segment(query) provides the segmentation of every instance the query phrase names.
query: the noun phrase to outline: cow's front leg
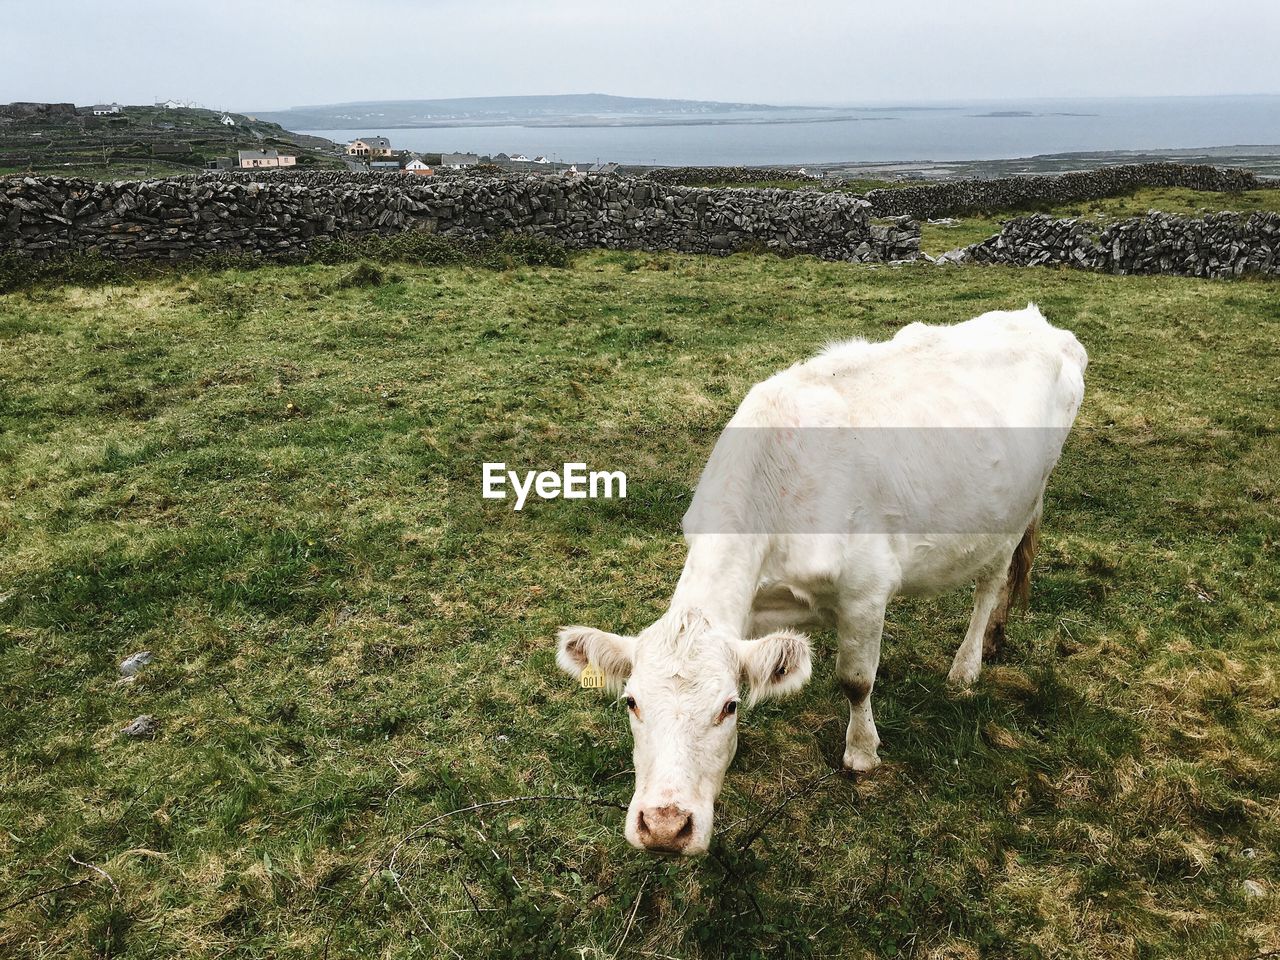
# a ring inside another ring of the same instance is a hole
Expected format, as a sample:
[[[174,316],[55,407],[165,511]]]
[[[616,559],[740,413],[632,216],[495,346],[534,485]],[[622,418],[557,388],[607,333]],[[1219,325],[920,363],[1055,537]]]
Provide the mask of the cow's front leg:
[[[886,601],[847,605],[839,611],[837,626],[839,645],[835,672],[842,690],[849,701],[850,715],[843,758],[844,771],[854,774],[869,772],[879,764],[878,747],[880,742],[875,726],[871,703],[871,697],[879,661]]]

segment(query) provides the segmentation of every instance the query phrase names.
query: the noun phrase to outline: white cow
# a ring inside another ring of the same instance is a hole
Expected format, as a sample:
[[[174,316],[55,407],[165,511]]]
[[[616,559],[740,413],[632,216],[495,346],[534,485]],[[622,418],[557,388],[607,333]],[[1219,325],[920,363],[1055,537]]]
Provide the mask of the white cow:
[[[950,327],[910,324],[885,343],[844,342],[753,387],[713,449],[684,522],[689,554],[667,613],[634,638],[576,626],[560,630],[557,662],[575,677],[590,664],[603,672],[612,689],[623,691],[633,733],[636,788],[625,823],[627,840],[649,850],[694,854],[706,852],[712,832],[713,806],[736,748],[739,687],[746,685],[748,702],[799,690],[812,673],[809,640],[794,627],[832,623],[839,637],[835,673],[851,707],[842,764],[851,774],[870,772],[880,761],[871,705],[886,606],[895,595],[933,595],[976,582],[973,615],[948,677],[958,685],[973,683],[980,670],[985,636],[1001,633],[1011,598],[1026,592],[1045,486],[1082,400],[1087,354],[1072,334],[1051,326],[1033,304],[1020,311],[996,311]]]

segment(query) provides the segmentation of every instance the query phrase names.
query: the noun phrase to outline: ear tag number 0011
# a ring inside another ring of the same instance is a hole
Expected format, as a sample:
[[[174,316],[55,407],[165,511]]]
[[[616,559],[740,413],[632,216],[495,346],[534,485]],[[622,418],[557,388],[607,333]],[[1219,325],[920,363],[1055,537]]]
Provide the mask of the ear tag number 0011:
[[[605,676],[603,671],[589,663],[583,670],[580,676],[580,686],[584,689],[600,689],[604,687],[605,681]]]

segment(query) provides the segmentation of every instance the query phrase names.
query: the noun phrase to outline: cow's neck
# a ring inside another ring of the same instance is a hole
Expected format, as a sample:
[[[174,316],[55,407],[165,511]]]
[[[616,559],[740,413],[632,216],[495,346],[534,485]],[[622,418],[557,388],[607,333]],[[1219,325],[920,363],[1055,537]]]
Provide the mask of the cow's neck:
[[[749,624],[753,599],[758,585],[765,549],[764,536],[746,534],[702,534],[690,538],[689,553],[671,602],[671,610],[697,609],[713,624],[727,628],[739,636],[744,636]]]

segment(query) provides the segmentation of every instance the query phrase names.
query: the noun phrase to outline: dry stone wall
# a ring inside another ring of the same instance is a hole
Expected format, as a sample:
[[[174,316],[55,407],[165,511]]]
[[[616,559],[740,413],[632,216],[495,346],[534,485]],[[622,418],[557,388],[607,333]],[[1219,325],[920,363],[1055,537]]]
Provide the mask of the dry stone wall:
[[[314,173],[232,174],[145,181],[98,182],[78,179],[23,177],[0,178],[0,252],[11,251],[38,258],[87,253],[119,258],[176,259],[222,253],[252,253],[286,258],[304,253],[318,238],[421,231],[472,239],[515,233],[541,235],[569,246],[718,253],[755,248],[810,254],[835,260],[872,261],[914,259],[919,249],[919,226],[906,218],[872,225],[867,202],[850,195],[763,189],[701,189],[657,184],[647,180],[579,177],[414,178],[399,174]]]
[[[701,183],[737,184],[746,185],[777,181],[795,180],[803,177],[797,169],[734,166],[726,167],[691,167],[663,167],[647,170],[641,175],[655,182],[671,185],[695,185]],[[817,182],[821,182],[821,177],[811,177]]]
[[[1019,176],[984,180],[966,179],[916,186],[871,190],[863,196],[871,203],[873,217],[906,216],[922,219],[989,211],[1026,209],[1041,204],[1073,203],[1126,193],[1141,187],[1179,187],[1205,191],[1234,192],[1270,187],[1280,187],[1280,182],[1261,179],[1251,172],[1242,169],[1172,163],[1146,163],[1103,167],[1095,170],[1043,176]]]
[[[872,215],[910,209],[931,214],[955,211],[945,203],[1017,204],[1027,199],[1064,201],[1159,182],[1216,191],[1267,185],[1245,171],[1148,163],[1058,177],[964,182],[870,193],[871,200],[906,195],[929,201],[887,209],[846,193],[763,189],[704,189],[657,183],[651,179],[529,176],[416,178],[397,173],[355,174],[341,171],[227,173],[149,181],[101,182],[50,177],[0,177],[0,251],[42,259],[89,252],[115,258],[181,259],[216,254],[253,254],[287,259],[302,256],[321,239],[421,231],[475,240],[510,233],[540,235],[568,246],[717,253],[754,249],[807,253],[829,259],[872,262],[916,259],[919,251],[919,224],[905,216],[873,223]],[[1220,214],[1195,219],[1155,213],[1105,226],[1038,215],[1011,220],[997,237],[945,256],[945,260],[1025,265],[1060,264],[1115,273],[1161,273],[1208,277],[1280,274],[1280,214]]]
[[[1104,226],[1074,219],[1056,219],[1042,214],[1010,220],[998,235],[947,256],[948,261],[1028,266],[1062,265],[1117,274],[1165,274],[1217,278],[1256,275],[1280,276],[1280,213],[1221,213],[1199,218],[1153,213]]]

